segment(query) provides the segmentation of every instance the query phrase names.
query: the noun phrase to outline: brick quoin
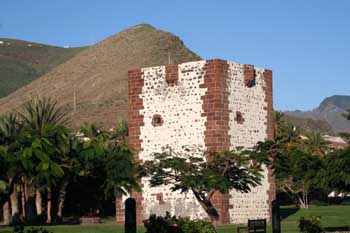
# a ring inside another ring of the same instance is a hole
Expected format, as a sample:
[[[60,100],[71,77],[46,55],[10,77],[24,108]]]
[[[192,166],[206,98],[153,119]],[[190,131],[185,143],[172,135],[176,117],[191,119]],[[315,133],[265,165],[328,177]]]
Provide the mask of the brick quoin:
[[[270,70],[265,70],[263,74],[265,82],[265,94],[266,98],[265,100],[267,104],[267,127],[266,132],[267,136],[267,140],[274,140],[274,121],[273,100],[273,96],[272,75],[272,71]],[[270,217],[270,221],[271,221],[272,213],[272,206],[271,204],[274,199],[275,201],[276,195],[276,189],[275,178],[273,174],[273,171],[270,167],[268,170],[268,181],[270,186],[267,195],[268,193],[268,201]]]
[[[136,162],[142,163],[142,161],[138,155],[141,150],[142,152],[142,141],[140,138],[140,127],[144,125],[143,116],[139,113],[143,108],[143,101],[140,97],[144,85],[144,81],[142,77],[143,73],[140,69],[136,69],[128,71],[128,114],[129,136],[129,144],[130,148],[134,151],[134,157]],[[136,212],[137,224],[142,224],[143,217],[142,212],[142,202],[143,198],[141,193],[132,192],[131,196],[136,200]],[[121,198],[116,198],[116,221],[118,225],[124,224],[124,217],[125,213],[122,202]],[[141,181],[139,184],[142,187]]]
[[[204,96],[202,96],[203,104],[203,111],[202,116],[206,116],[206,124],[205,122],[206,129],[204,133],[205,137],[204,142],[208,152],[222,152],[230,149],[229,122],[229,96],[227,80],[228,82],[228,70],[229,66],[226,61],[217,59],[213,60],[208,60],[204,67],[205,72],[204,83],[200,85],[200,88],[208,88]],[[216,192],[212,198],[212,202],[219,214],[219,224],[225,224],[229,223],[229,203],[230,195]]]

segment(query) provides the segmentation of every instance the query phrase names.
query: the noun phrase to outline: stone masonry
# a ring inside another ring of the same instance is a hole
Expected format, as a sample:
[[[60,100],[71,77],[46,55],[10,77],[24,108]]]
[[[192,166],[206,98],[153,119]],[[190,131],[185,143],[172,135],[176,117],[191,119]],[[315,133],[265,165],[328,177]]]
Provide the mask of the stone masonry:
[[[243,65],[232,62],[216,59],[214,60],[190,62],[177,65],[170,65],[146,68],[129,71],[128,107],[129,137],[130,146],[136,151],[136,160],[140,162],[151,160],[153,152],[161,152],[163,147],[170,146],[173,150],[181,152],[183,146],[195,146],[207,151],[221,151],[230,150],[240,147],[250,148],[258,142],[273,138],[272,77],[272,71],[255,67],[251,65]],[[248,219],[264,218],[269,220],[271,216],[271,202],[275,196],[275,183],[271,171],[265,168],[262,185],[252,189],[251,193],[243,194],[233,190],[228,194],[215,193],[213,203],[219,212],[220,218],[219,222],[223,224],[232,223],[246,223]],[[162,215],[167,211],[178,216],[187,216],[193,219],[208,219],[207,215],[190,192],[186,195],[175,192],[171,192],[167,186],[151,188],[147,177],[139,181],[143,188],[143,193],[132,193],[137,202],[137,219],[138,225],[152,213]],[[116,220],[119,224],[123,223],[124,212],[123,207],[124,198],[116,200]]]

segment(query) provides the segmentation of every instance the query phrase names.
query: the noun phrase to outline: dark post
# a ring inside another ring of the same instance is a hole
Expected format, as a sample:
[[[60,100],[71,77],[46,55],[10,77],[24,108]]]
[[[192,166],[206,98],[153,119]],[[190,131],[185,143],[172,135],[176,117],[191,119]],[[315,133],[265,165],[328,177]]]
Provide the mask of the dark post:
[[[281,233],[281,227],[280,208],[278,203],[277,200],[273,200],[275,201],[272,201],[272,232],[275,233]]]
[[[125,202],[125,233],[136,233],[136,203],[135,199],[131,198],[128,198]]]

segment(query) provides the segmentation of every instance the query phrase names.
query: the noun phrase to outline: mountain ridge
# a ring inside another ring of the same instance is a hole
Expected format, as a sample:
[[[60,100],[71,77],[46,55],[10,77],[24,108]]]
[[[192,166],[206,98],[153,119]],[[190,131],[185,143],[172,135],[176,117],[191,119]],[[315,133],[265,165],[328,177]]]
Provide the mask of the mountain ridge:
[[[167,32],[157,29],[150,25],[146,24],[140,24],[122,31],[103,40],[83,50],[76,56],[54,68],[46,74],[12,93],[7,97],[0,99],[0,113],[11,111],[13,109],[18,109],[28,98],[37,96],[46,97],[50,97],[55,100],[68,111],[72,119],[71,123],[73,127],[77,127],[83,123],[96,123],[108,128],[112,127],[116,124],[117,120],[126,119],[127,115],[127,71],[131,69],[168,64],[170,55],[172,63],[180,63],[192,61],[201,60],[199,56],[187,48],[179,37]],[[74,106],[74,98],[76,98],[76,109]]]
[[[350,96],[344,95],[334,95],[324,99],[317,108],[309,111],[302,111],[298,110],[294,111],[285,111],[284,114],[294,117],[302,118],[304,119],[309,118],[315,120],[319,120],[328,122],[336,132],[342,132],[350,130],[350,122],[345,119],[342,115],[346,110],[350,108]]]

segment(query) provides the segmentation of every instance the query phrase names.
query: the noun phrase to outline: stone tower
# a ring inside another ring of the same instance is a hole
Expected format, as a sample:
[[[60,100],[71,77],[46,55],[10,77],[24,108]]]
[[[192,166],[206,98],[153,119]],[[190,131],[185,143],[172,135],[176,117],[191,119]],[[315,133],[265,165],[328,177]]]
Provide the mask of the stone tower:
[[[128,109],[129,137],[130,146],[137,151],[136,159],[141,162],[152,159],[152,153],[161,151],[163,147],[169,145],[174,150],[180,151],[183,146],[199,146],[208,151],[220,151],[231,150],[237,147],[252,147],[258,142],[273,138],[272,71],[255,67],[251,65],[243,65],[228,61],[214,60],[190,62],[176,65],[169,65],[138,69],[129,71]],[[220,215],[219,223],[246,223],[248,219],[254,219],[261,218],[270,219],[271,203],[275,195],[275,182],[270,170],[265,169],[261,186],[254,188],[248,195],[233,191],[228,194],[215,194],[213,202]],[[178,216],[186,216],[203,219],[208,217],[190,192],[186,195],[170,191],[167,186],[152,188],[148,187],[148,178],[141,179],[143,192],[133,194],[137,204],[137,220],[139,224],[152,213],[163,214],[167,211]],[[117,212],[117,223],[123,222],[123,200],[117,200],[116,204]]]

